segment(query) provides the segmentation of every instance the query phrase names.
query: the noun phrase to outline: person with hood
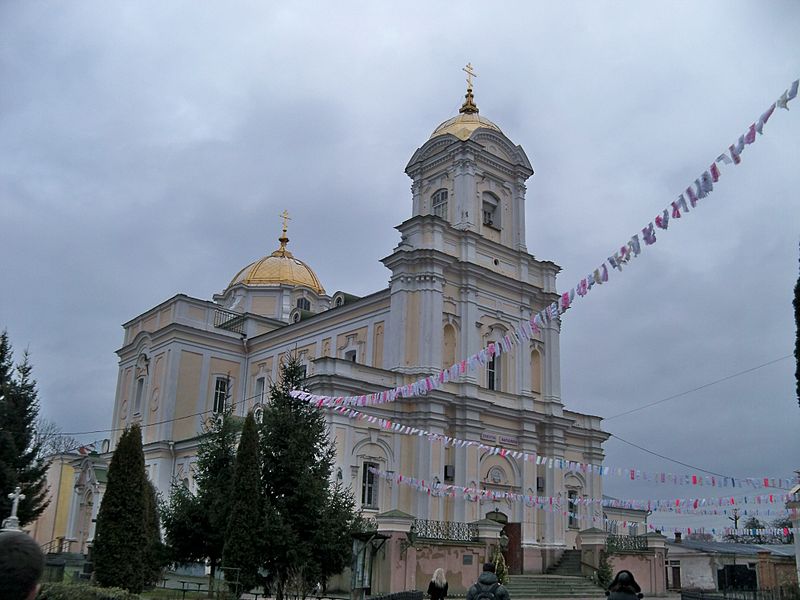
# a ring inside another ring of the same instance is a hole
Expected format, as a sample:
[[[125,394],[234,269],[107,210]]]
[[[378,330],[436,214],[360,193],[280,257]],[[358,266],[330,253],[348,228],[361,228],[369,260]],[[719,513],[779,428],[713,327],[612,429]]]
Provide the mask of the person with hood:
[[[627,570],[621,570],[616,575],[610,584],[606,593],[608,600],[634,600],[643,598],[640,587],[631,572]]]
[[[495,572],[495,565],[492,563],[485,563],[483,569],[483,571],[475,584],[471,586],[467,593],[466,600],[510,600],[510,596],[506,588],[499,582]]]
[[[432,579],[428,587],[427,592],[431,600],[443,600],[446,598],[448,590],[448,584],[445,577],[444,571],[442,568],[438,568],[434,571]]]

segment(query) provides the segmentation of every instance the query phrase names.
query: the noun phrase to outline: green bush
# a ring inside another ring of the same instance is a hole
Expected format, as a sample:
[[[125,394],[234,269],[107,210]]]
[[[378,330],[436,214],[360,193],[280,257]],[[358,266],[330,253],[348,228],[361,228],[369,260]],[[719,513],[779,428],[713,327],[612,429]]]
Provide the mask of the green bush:
[[[139,596],[128,592],[119,588],[105,588],[92,586],[84,584],[54,583],[44,583],[37,597],[37,600],[138,600]]]

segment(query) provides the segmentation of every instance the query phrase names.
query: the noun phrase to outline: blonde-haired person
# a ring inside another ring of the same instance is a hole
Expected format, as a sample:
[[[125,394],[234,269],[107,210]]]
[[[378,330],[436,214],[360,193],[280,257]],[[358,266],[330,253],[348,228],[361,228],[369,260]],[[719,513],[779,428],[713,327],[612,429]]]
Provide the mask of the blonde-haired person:
[[[428,594],[432,600],[443,600],[446,598],[448,590],[448,584],[446,580],[444,570],[441,568],[437,568],[434,572],[427,591]]]

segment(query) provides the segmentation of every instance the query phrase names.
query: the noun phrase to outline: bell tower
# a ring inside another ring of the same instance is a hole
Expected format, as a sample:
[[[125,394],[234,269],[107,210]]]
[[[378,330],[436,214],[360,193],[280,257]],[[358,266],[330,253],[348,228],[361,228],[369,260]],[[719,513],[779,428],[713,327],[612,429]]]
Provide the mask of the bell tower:
[[[401,242],[383,262],[391,271],[391,314],[387,327],[387,338],[395,342],[384,354],[385,367],[407,373],[431,373],[446,367],[447,357],[464,358],[484,346],[489,329],[497,334],[501,328],[487,322],[487,302],[493,306],[494,318],[516,325],[534,306],[555,300],[555,264],[538,262],[527,252],[525,230],[525,205],[526,183],[534,171],[523,149],[512,142],[495,123],[480,115],[473,91],[474,70],[467,64],[467,90],[457,115],[441,123],[412,157],[404,171],[412,180],[412,217],[397,227],[401,234]],[[483,332],[475,325],[486,321]]]

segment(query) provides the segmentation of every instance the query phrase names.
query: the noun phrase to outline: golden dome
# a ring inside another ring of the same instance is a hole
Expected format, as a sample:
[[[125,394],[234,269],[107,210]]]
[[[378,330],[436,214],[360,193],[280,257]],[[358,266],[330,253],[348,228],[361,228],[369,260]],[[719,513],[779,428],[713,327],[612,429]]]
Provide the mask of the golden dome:
[[[279,240],[281,244],[279,249],[242,269],[231,281],[228,288],[239,283],[252,286],[273,286],[282,285],[303,286],[311,289],[318,294],[324,294],[325,291],[319,279],[312,269],[304,262],[294,257],[292,253],[285,248],[289,240],[284,234]]]
[[[464,103],[459,110],[459,115],[448,120],[440,124],[434,131],[430,137],[432,138],[443,135],[450,134],[454,135],[463,141],[469,139],[473,132],[479,128],[488,128],[503,133],[498,126],[486,118],[479,116],[479,109],[475,104],[472,90],[470,86],[467,90]]]
[[[439,125],[430,137],[432,138],[443,135],[452,134],[462,140],[467,140],[477,128],[488,128],[502,133],[499,127],[488,119],[481,117],[476,113],[464,113],[452,118]]]

